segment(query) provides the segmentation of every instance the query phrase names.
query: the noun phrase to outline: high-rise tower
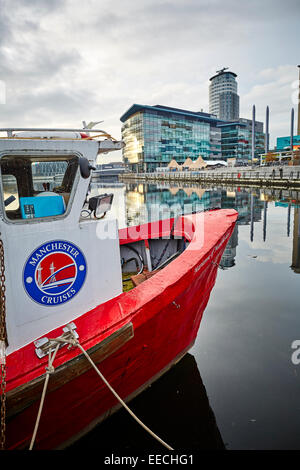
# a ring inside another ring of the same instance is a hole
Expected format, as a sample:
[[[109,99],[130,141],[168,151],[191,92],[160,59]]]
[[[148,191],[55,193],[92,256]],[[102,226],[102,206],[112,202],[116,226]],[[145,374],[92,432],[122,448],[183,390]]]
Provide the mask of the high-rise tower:
[[[227,70],[227,68],[219,69],[214,76],[210,78],[209,95],[209,112],[216,115],[220,119],[228,121],[234,121],[239,119],[239,96],[237,93],[237,87],[236,74]]]

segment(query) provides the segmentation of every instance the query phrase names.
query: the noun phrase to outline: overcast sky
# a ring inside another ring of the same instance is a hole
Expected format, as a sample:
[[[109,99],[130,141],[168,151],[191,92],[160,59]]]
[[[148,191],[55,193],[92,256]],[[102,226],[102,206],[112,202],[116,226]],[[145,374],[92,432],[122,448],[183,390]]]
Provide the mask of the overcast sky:
[[[16,126],[81,127],[83,120],[90,121],[105,120],[100,126],[117,138],[121,137],[120,116],[134,103],[154,105],[159,104],[195,111],[208,111],[208,93],[209,79],[219,68],[228,67],[237,74],[241,117],[251,118],[252,104],[256,104],[256,118],[264,122],[266,104],[270,107],[271,144],[275,143],[276,136],[289,135],[291,107],[295,107],[295,133],[297,120],[296,87],[298,83],[300,0],[128,0],[0,0],[0,102],[4,84],[6,89],[6,103],[0,105],[0,127]]]

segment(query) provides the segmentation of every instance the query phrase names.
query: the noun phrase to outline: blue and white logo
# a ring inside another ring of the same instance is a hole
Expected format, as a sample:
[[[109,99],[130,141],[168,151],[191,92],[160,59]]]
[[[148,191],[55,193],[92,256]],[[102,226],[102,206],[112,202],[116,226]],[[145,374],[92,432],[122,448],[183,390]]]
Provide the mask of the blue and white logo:
[[[62,304],[72,299],[80,290],[86,278],[87,266],[85,258],[80,249],[75,245],[67,241],[61,240],[52,240],[38,247],[29,257],[26,262],[23,272],[23,283],[26,291],[31,298],[36,302],[46,306],[53,306]]]

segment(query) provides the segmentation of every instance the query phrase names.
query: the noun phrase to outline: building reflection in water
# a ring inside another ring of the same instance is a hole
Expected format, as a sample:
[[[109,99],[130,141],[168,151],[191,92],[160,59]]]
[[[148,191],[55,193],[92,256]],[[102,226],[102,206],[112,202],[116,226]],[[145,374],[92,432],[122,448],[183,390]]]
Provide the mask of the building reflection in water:
[[[287,223],[287,235],[289,238],[290,234],[290,221],[291,209],[291,205],[289,202],[288,207]]]
[[[141,394],[130,402],[130,407],[143,422],[176,450],[184,449],[195,450],[224,450],[225,446],[216,422],[215,416],[211,406],[194,356],[188,352],[179,362]],[[101,452],[112,452],[117,449],[119,454],[128,455],[128,451],[150,449],[161,453],[164,448],[132,419],[126,410],[121,409],[68,449],[76,449],[99,448],[99,441],[101,445]]]
[[[238,225],[236,224],[233,232],[231,237],[228,242],[220,262],[220,267],[224,269],[227,269],[234,266],[235,264],[236,248],[238,244]]]
[[[292,262],[291,268],[296,274],[300,273],[300,222],[299,211],[299,207],[297,206],[298,207],[294,207],[294,217],[293,238],[293,243]]]
[[[264,209],[263,226],[263,239],[264,243],[266,241],[267,225],[267,216],[268,202],[266,201],[264,201]]]
[[[233,208],[237,210],[239,214],[236,227],[226,248],[220,263],[220,268],[227,269],[235,265],[236,249],[238,242],[238,225],[251,225],[251,240],[253,240],[253,234],[254,222],[260,221],[262,217],[262,209],[267,206],[260,199],[260,194],[251,192],[244,190],[229,190],[225,188],[209,188],[191,187],[187,185],[169,186],[162,184],[144,184],[128,183],[126,189],[127,222],[129,226],[157,219],[157,217],[164,218],[164,209],[166,214],[165,217],[170,217],[185,213],[189,213],[194,211],[221,208]],[[160,208],[160,212],[153,213],[153,207]]]
[[[223,270],[235,266],[236,249],[238,245],[238,225],[250,225],[250,242],[254,241],[255,223],[263,221],[263,231],[262,238],[265,243],[267,236],[267,215],[269,202],[275,202],[275,207],[279,206],[287,208],[287,237],[293,232],[293,249],[291,269],[296,273],[300,273],[300,194],[295,191],[266,189],[262,190],[246,188],[203,188],[195,186],[181,184],[169,186],[168,183],[154,184],[136,183],[101,184],[91,184],[91,196],[103,192],[114,192],[113,210],[119,221],[119,227],[136,225],[160,218],[166,218],[196,211],[217,208],[232,208],[237,210],[239,215],[235,229],[221,259],[220,266]],[[292,208],[294,213],[293,230],[291,230],[291,220]]]
[[[300,213],[299,215],[300,202],[298,198],[298,194],[294,194],[292,198],[289,199],[282,197],[279,201],[275,202],[275,206],[287,207],[287,236],[290,237],[291,215],[291,209],[294,208],[293,231],[293,237],[292,260],[291,268],[296,274],[300,274]]]

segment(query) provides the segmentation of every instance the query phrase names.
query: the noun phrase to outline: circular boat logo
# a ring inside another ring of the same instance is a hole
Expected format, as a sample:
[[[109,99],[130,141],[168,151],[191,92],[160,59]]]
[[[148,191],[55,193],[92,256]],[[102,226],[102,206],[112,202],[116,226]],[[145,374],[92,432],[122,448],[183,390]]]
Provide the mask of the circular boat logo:
[[[61,240],[54,240],[46,243],[38,247],[29,257],[26,262],[23,273],[23,283],[26,291],[31,298],[38,303],[47,306],[55,306],[66,302],[72,299],[78,292],[82,286],[85,280],[87,268],[85,257],[79,248],[75,245],[69,242]]]

